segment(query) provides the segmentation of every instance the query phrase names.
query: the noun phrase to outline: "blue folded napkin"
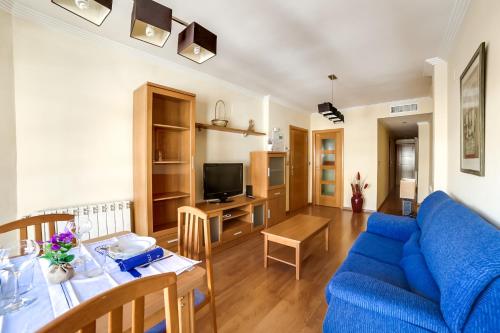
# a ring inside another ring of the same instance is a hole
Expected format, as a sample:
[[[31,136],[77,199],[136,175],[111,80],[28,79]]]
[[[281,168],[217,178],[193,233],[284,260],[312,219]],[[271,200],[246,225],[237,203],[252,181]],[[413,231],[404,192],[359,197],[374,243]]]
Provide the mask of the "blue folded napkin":
[[[132,275],[137,278],[142,276],[135,268],[152,262],[163,257],[164,255],[164,251],[160,246],[152,250],[138,255],[124,260],[119,259],[115,260],[118,264],[121,271],[125,272],[126,271]]]

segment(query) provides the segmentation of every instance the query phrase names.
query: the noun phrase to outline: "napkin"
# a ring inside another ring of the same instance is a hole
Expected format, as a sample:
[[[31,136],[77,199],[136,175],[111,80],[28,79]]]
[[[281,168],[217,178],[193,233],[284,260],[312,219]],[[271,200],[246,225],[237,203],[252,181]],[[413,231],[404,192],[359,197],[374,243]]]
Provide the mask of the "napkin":
[[[141,275],[135,268],[142,265],[150,263],[154,261],[163,257],[164,253],[163,249],[161,247],[157,247],[157,248],[130,258],[123,260],[120,259],[116,260],[122,272],[127,271],[135,277],[141,277]]]

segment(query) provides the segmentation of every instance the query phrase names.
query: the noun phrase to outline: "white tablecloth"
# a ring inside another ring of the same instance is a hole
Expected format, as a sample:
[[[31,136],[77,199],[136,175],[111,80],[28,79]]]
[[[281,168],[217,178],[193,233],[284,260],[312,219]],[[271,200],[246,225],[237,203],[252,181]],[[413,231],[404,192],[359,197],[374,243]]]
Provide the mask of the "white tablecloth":
[[[129,272],[120,272],[118,265],[112,264],[112,269],[104,272],[98,276],[90,278],[78,273],[70,280],[60,284],[51,284],[46,281],[45,275],[49,262],[40,258],[35,266],[34,283],[34,289],[24,296],[37,298],[36,302],[17,312],[0,317],[0,332],[15,333],[33,332],[74,306],[96,295],[119,285],[136,279]],[[144,276],[148,276],[168,272],[174,272],[178,274],[191,269],[197,262],[173,253],[172,257],[153,263],[147,267],[136,269]],[[99,254],[94,250],[97,246],[116,241],[116,238],[84,245],[81,252],[89,255],[92,259],[88,264],[88,268],[96,267],[103,261],[98,258]],[[137,237],[133,234],[127,234],[119,237]]]

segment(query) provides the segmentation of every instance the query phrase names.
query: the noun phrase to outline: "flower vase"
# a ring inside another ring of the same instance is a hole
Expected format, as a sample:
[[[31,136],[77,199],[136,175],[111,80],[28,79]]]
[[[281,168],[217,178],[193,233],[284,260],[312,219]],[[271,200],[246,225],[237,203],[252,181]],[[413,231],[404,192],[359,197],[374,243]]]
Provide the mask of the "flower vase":
[[[57,284],[66,281],[70,279],[74,276],[74,269],[72,265],[68,263],[63,263],[65,264],[55,265],[51,265],[49,268],[47,276],[48,281],[53,284]]]
[[[364,200],[362,195],[358,193],[357,193],[353,195],[351,199],[352,211],[355,213],[361,213],[362,211]]]

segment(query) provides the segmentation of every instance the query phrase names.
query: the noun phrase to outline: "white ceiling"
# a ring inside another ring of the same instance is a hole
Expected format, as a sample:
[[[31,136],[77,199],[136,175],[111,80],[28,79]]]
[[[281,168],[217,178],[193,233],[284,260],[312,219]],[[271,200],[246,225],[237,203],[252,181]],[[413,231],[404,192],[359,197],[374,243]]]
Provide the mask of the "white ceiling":
[[[331,84],[326,75],[334,73],[340,78],[335,83],[335,105],[341,108],[430,95],[431,79],[423,74],[425,59],[436,56],[446,39],[454,7],[459,0],[321,0],[309,1],[287,0],[250,0],[246,1],[222,0],[201,1],[193,0],[155,0],[173,9],[174,15],[188,22],[195,21],[218,35],[218,55],[200,66],[176,54],[177,36],[182,27],[174,22],[173,33],[163,49],[152,46],[130,38],[129,33],[132,0],[115,0],[112,12],[100,28],[52,4],[49,0],[14,0],[13,4],[17,3],[81,28],[245,87],[258,93],[268,94],[304,110],[315,111],[318,103],[330,100]]]
[[[413,115],[394,117],[390,117],[379,119],[379,123],[380,122],[387,128],[391,136],[396,139],[409,138],[418,137],[418,122],[428,122],[432,124],[432,114],[428,113],[429,114],[423,114]]]

